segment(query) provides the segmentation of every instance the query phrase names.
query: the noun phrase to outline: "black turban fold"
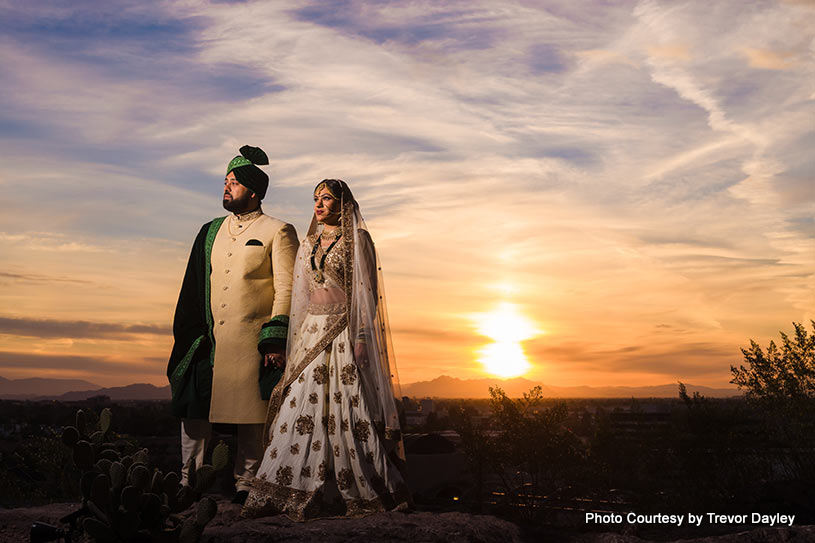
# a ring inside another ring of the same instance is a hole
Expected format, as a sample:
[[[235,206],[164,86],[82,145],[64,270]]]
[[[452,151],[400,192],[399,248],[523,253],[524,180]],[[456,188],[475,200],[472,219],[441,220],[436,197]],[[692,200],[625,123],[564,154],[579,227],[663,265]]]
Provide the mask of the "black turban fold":
[[[246,145],[240,148],[240,154],[232,159],[228,166],[226,174],[228,175],[230,171],[234,172],[236,180],[244,186],[256,194],[261,201],[264,198],[268,187],[269,179],[268,175],[260,169],[257,165],[269,165],[268,158],[264,151],[258,147],[254,147]]]

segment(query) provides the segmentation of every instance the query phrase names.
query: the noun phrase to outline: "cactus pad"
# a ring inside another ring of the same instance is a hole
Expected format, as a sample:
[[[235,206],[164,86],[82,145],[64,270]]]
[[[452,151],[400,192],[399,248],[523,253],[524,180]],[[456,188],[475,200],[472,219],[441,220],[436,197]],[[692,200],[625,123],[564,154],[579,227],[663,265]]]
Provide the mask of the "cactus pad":
[[[112,463],[109,459],[104,458],[100,458],[100,459],[96,461],[95,466],[97,470],[101,473],[105,474],[109,474],[109,470]]]
[[[134,463],[129,470],[129,482],[130,484],[139,488],[143,491],[149,490],[150,480],[150,475],[149,471],[145,465],[140,463]]]
[[[229,454],[229,449],[224,441],[220,441],[213,451],[212,456],[212,464],[215,470],[220,470],[227,466]]]
[[[154,471],[150,488],[151,492],[159,495],[163,493],[163,474],[157,467]]]
[[[151,493],[144,493],[141,499],[141,517],[145,525],[150,528],[153,529],[159,528],[162,521],[161,512],[161,500],[158,495]]]
[[[135,511],[139,509],[142,492],[140,488],[131,485],[123,487],[121,494],[121,506],[128,511]]]
[[[96,477],[97,473],[92,471],[88,471],[82,475],[80,482],[80,487],[82,494],[84,500],[88,500],[90,497],[91,490],[93,482]]]
[[[188,486],[183,486],[178,492],[176,496],[177,507],[175,511],[183,511],[190,507],[194,501],[194,493],[192,489]]]
[[[168,496],[175,495],[178,491],[180,480],[179,475],[174,472],[169,472],[164,476],[163,485],[163,490]]]
[[[78,431],[75,427],[71,426],[66,426],[63,430],[61,438],[63,443],[69,447],[72,447],[79,441],[80,435]]]
[[[194,489],[196,493],[201,494],[211,487],[214,483],[216,478],[216,472],[212,465],[204,464],[196,472],[195,484]]]
[[[148,456],[148,450],[145,448],[140,449],[140,450],[133,454],[133,459],[134,463],[138,463],[147,464]]]
[[[88,441],[80,440],[73,446],[73,454],[74,464],[81,469],[87,470],[92,468],[94,461],[94,455],[92,447]]]
[[[87,428],[87,419],[85,413],[81,409],[76,411],[76,427],[80,435],[83,436],[88,435],[86,434]]]
[[[104,512],[110,509],[111,497],[110,478],[104,474],[98,474],[94,480],[91,489],[90,496],[90,500]]]
[[[217,503],[211,497],[203,497],[198,503],[196,509],[196,523],[203,527],[213,519],[217,512]]]
[[[126,510],[124,511],[119,511],[115,525],[116,532],[117,532],[123,541],[130,541],[133,539],[140,527],[141,520],[137,511],[133,510]]]
[[[100,429],[103,434],[105,434],[109,431],[112,419],[112,413],[109,408],[105,408],[101,411],[99,419]]]
[[[179,543],[197,543],[203,533],[203,526],[198,525],[195,521],[194,517],[188,517],[185,521],[182,526],[178,539]]]
[[[109,475],[111,479],[111,484],[112,488],[119,489],[123,487],[126,481],[127,475],[126,470],[121,462],[112,462],[109,469]]]

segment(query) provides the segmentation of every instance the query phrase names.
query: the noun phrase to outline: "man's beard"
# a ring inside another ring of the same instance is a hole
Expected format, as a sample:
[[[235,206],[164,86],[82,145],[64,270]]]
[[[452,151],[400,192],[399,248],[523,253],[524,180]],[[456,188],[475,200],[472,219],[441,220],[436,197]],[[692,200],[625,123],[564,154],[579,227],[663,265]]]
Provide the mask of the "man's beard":
[[[224,198],[222,201],[223,207],[227,210],[233,213],[238,214],[248,211],[251,204],[251,198],[249,194],[247,194],[241,198]]]

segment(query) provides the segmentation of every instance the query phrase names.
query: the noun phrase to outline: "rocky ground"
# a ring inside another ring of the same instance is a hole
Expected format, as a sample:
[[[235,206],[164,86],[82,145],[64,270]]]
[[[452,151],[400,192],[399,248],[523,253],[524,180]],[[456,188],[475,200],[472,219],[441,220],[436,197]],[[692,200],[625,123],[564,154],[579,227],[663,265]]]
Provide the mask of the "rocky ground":
[[[416,543],[500,543],[522,543],[526,541],[571,541],[577,543],[644,543],[652,540],[617,533],[554,534],[550,537],[524,537],[520,528],[512,523],[490,516],[452,512],[446,513],[417,512],[413,513],[383,513],[355,519],[324,519],[303,523],[296,523],[283,516],[278,516],[259,519],[244,519],[240,517],[240,508],[221,498],[218,502],[219,512],[205,530],[202,542],[224,542],[247,543],[281,541],[293,543],[318,541],[326,543],[381,541]],[[75,510],[77,504],[53,504],[39,507],[0,510],[0,542],[28,542],[31,524],[38,521],[58,525],[59,518]],[[798,526],[790,528],[768,528],[728,535],[680,540],[687,543],[778,543],[815,541],[815,526]]]

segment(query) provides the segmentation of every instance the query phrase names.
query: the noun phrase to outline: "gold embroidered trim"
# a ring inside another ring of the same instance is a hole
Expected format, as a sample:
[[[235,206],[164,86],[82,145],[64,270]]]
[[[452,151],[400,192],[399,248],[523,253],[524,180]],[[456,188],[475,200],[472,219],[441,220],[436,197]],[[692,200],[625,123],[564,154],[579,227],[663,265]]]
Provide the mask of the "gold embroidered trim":
[[[346,304],[342,302],[336,303],[321,304],[313,303],[309,303],[307,309],[307,313],[314,315],[339,315],[345,312]]]
[[[241,214],[234,214],[230,217],[239,222],[246,222],[255,219],[259,217],[263,214],[261,207],[256,208],[258,209],[252,211]]]
[[[379,497],[367,500],[360,498],[346,501],[346,516],[351,517],[357,517],[384,511],[404,511],[409,509],[410,500],[409,493],[406,486],[401,486],[392,493],[382,493]]]
[[[300,522],[319,516],[321,510],[322,488],[311,491],[300,490],[254,478],[250,483],[251,489],[240,515],[245,518],[253,518],[283,513],[293,520]],[[375,498],[346,500],[346,517],[358,517],[389,510],[402,511],[409,509],[410,499],[407,489],[403,484],[392,493],[385,492]],[[353,475],[343,473],[338,485],[350,487]],[[365,479],[361,477],[359,483],[361,487],[365,487]],[[310,473],[304,476],[311,477]]]
[[[267,516],[282,513],[287,514],[292,520],[299,521],[315,516],[319,510],[322,493],[320,489],[311,492],[300,490],[258,479],[253,479],[250,483],[250,491],[241,513],[241,517],[248,518]]]
[[[227,225],[229,233],[233,238],[246,232],[253,225],[255,220],[259,218],[263,214],[261,209],[259,208],[256,210],[239,215],[235,214],[231,215],[228,220]],[[240,230],[236,232],[232,229],[233,224],[239,225]]]

